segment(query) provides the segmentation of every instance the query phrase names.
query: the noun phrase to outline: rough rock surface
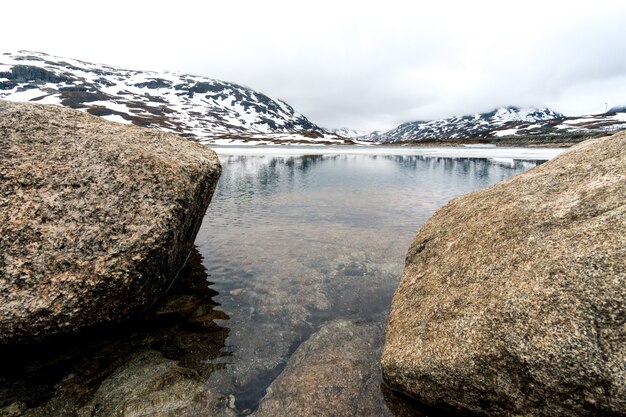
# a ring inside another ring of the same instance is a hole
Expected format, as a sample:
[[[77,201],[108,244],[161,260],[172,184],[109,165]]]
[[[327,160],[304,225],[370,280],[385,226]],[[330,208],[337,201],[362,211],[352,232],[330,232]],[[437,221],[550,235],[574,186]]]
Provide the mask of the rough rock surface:
[[[106,417],[110,416],[131,417],[194,417],[218,415],[225,417],[237,415],[233,411],[222,405],[218,396],[205,388],[198,374],[189,369],[181,367],[174,361],[163,358],[158,352],[148,351],[137,355],[110,377],[104,381],[91,401],[77,412],[78,417]]]
[[[547,163],[493,187],[455,199],[436,213],[419,231],[408,253],[403,278],[393,300],[382,359],[384,378],[391,385],[432,405],[484,415],[503,416],[613,416],[626,414],[626,133],[585,142]]]
[[[220,164],[215,154],[205,147],[170,134],[113,123],[75,111],[52,106],[0,102],[0,344],[38,341],[53,335],[70,332],[123,319],[150,306],[172,281],[188,255],[220,174]]]
[[[208,277],[199,254],[195,248],[171,289],[158,300],[155,306],[132,320],[92,332],[69,335],[50,342],[0,351],[0,416],[7,417],[147,416],[182,415],[230,415],[235,412],[228,407],[228,398],[204,384],[211,374],[222,367],[213,363],[216,358],[230,355],[224,344],[230,330],[217,324],[216,320],[228,320],[228,316],[215,307],[219,306],[213,298],[217,293],[209,287]]]
[[[270,416],[387,416],[391,414],[380,400],[380,369],[378,363],[383,330],[381,325],[373,324],[358,324],[344,319],[326,325],[300,346],[292,356],[286,368],[270,386],[255,415],[259,417]]]

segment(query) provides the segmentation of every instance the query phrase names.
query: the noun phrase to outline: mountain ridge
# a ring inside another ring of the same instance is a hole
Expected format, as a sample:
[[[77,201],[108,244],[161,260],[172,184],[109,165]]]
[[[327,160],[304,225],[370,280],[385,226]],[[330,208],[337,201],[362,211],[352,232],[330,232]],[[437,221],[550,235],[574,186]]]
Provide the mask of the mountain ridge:
[[[314,124],[283,100],[275,99],[243,85],[195,75],[166,71],[148,71],[130,70],[74,59],[59,57],[40,52],[20,51],[0,55],[0,98],[15,101],[30,101],[48,104],[56,104],[77,109],[118,122],[150,127],[178,134],[204,143],[279,143],[283,142],[314,143],[352,143],[350,141]]]
[[[326,129],[313,123],[283,100],[273,98],[240,84],[194,75],[168,71],[151,71],[131,70],[69,58],[58,57],[41,52],[20,51],[0,54],[0,99],[55,104],[77,109],[118,122],[154,128],[178,134],[206,144],[369,144],[434,142],[495,141],[522,142],[529,139],[539,143],[544,137],[549,142],[558,142],[558,138],[575,136],[574,141],[582,140],[587,136],[626,128],[626,105],[614,106],[603,114],[576,116],[565,116],[546,107],[499,107],[489,112],[450,117],[427,121],[409,121],[387,131],[366,132],[350,128]]]
[[[405,122],[390,130],[383,132],[375,132],[356,138],[360,140],[381,143],[413,142],[428,141],[461,141],[471,139],[486,140],[500,138],[531,137],[540,137],[551,136],[555,138],[565,135],[585,135],[617,130],[626,129],[626,106],[616,106],[604,114],[577,116],[565,116],[546,107],[532,107],[522,108],[514,106],[498,107],[490,112],[444,118],[428,121],[419,121]]]

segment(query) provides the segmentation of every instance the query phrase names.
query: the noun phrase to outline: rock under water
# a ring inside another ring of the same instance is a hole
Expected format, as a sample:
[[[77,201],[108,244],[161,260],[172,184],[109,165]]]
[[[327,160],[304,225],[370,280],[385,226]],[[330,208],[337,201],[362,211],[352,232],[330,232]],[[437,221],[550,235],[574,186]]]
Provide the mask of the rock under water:
[[[221,171],[217,155],[205,147],[174,135],[110,122],[76,111],[53,106],[0,102],[0,344],[37,342],[56,335],[75,332],[128,318],[150,306],[169,286],[189,254]]]
[[[227,406],[223,395],[206,387],[205,382],[211,374],[222,369],[223,365],[215,364],[213,360],[230,355],[225,345],[230,329],[216,324],[216,319],[226,324],[229,317],[219,310],[214,298],[218,294],[209,287],[207,274],[198,251],[193,249],[188,261],[170,290],[148,311],[133,319],[95,331],[88,331],[35,345],[10,348],[0,346],[0,417],[128,416],[228,415],[234,413]]]
[[[254,415],[258,417],[283,415],[300,416],[353,416],[357,415],[388,416],[387,408],[378,399],[377,393],[380,389],[380,370],[377,359],[379,355],[382,336],[382,327],[375,323],[359,324],[346,320],[338,320],[325,325],[308,340],[300,345],[290,360],[285,370],[271,384],[265,397]]]
[[[495,186],[455,199],[439,210],[419,231],[407,255],[404,274],[393,300],[382,359],[384,378],[390,385],[434,406],[487,416],[609,416],[626,415],[626,157],[626,133],[585,142],[547,163]]]

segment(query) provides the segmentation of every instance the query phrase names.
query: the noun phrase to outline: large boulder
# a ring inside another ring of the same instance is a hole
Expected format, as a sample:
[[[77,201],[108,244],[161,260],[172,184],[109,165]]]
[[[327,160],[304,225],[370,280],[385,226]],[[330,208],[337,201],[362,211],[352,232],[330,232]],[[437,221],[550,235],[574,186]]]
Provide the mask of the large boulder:
[[[434,406],[487,416],[607,416],[626,415],[626,134],[581,143],[552,161],[492,187],[455,199],[441,209],[421,228],[408,252],[404,274],[393,299],[382,358],[383,375],[388,384]]]
[[[187,258],[222,169],[215,153],[205,147],[171,134],[114,123],[76,111],[53,106],[0,102],[0,345],[37,341],[59,334],[77,331],[126,318],[149,307],[168,287]]]

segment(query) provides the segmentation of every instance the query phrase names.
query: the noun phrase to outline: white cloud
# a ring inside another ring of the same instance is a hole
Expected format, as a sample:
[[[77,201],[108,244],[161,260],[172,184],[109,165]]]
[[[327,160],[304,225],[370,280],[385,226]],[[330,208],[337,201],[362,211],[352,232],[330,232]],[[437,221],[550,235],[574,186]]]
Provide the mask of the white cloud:
[[[146,69],[167,69],[194,73],[244,84],[289,103],[316,123],[329,127],[348,126],[363,129],[385,129],[405,121],[487,110],[499,105],[549,105],[560,111],[576,113],[595,112],[605,104],[626,103],[626,2],[621,0],[571,1],[439,1],[435,2],[379,1],[320,1],[307,3],[275,0],[255,1],[201,2],[188,0],[168,1],[113,1],[99,3],[72,1],[30,1],[27,10],[16,2],[4,4],[0,37],[3,50],[28,49],[131,68]]]

